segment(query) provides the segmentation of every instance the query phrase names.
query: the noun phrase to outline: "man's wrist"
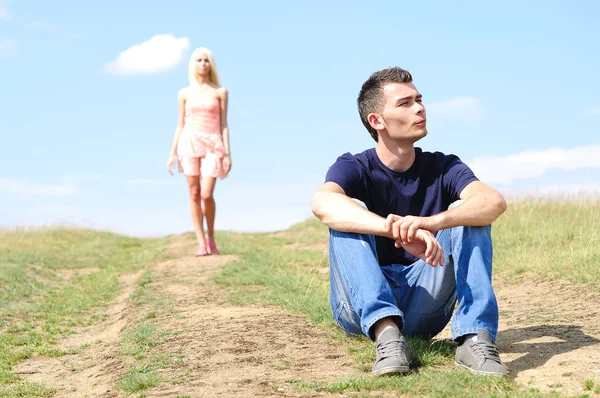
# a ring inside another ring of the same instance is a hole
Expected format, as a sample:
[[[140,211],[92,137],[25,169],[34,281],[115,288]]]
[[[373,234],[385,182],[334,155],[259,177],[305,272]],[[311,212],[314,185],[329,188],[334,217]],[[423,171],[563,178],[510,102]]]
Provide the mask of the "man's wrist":
[[[443,229],[446,229],[447,217],[445,213],[446,212],[442,212],[437,214],[433,216],[431,216],[433,223],[434,228],[436,232]]]

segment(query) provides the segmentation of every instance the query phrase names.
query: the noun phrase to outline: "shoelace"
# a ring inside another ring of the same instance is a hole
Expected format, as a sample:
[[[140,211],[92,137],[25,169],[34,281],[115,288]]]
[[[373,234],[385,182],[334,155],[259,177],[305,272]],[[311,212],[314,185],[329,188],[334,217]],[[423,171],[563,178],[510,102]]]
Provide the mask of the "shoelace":
[[[386,358],[392,356],[399,356],[402,352],[401,348],[402,344],[403,344],[401,340],[393,340],[383,343],[379,343],[377,349],[378,353],[380,354],[380,358]]]
[[[474,353],[479,359],[492,360],[496,362],[501,363],[497,349],[494,344],[489,343],[484,341],[475,342],[473,347]]]

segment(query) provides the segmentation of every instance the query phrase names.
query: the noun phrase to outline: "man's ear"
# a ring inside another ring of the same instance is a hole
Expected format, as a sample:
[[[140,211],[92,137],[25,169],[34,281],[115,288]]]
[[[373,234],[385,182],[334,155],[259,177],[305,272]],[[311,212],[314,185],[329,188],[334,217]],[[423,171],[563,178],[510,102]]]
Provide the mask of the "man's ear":
[[[386,128],[384,118],[380,115],[375,113],[371,113],[367,116],[367,120],[372,128],[378,131],[380,131]]]

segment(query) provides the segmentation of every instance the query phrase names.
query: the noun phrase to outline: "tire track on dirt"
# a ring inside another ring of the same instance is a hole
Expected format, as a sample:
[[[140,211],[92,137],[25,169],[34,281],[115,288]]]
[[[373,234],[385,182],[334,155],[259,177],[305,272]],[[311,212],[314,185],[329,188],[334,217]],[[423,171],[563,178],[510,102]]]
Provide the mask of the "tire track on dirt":
[[[212,283],[209,278],[227,263],[235,261],[237,257],[220,255],[196,259],[187,257],[157,265],[159,275],[151,286],[155,291],[168,293],[171,299],[175,300],[174,311],[156,320],[163,330],[173,333],[167,344],[160,345],[159,349],[163,354],[180,355],[186,359],[176,365],[159,372],[170,380],[183,380],[181,385],[164,383],[149,391],[149,397],[172,397],[178,395],[188,395],[192,397],[271,397],[305,397],[332,396],[328,393],[307,392],[303,393],[294,392],[292,386],[299,381],[312,382],[329,382],[360,373],[356,368],[344,347],[333,342],[326,331],[314,328],[304,316],[291,315],[279,308],[256,306],[233,306],[226,304],[226,289]]]
[[[125,275],[120,278],[121,292],[108,308],[106,312],[108,316],[105,320],[90,327],[76,329],[74,333],[60,344],[60,348],[65,350],[85,346],[78,354],[61,356],[57,358],[47,357],[34,357],[21,362],[12,371],[31,382],[36,382],[57,390],[53,398],[82,397],[103,397],[110,398],[120,396],[115,384],[127,369],[128,358],[124,358],[120,353],[118,345],[122,338],[122,334],[133,315],[129,310],[129,298],[136,288],[137,282],[143,271],[132,274]]]

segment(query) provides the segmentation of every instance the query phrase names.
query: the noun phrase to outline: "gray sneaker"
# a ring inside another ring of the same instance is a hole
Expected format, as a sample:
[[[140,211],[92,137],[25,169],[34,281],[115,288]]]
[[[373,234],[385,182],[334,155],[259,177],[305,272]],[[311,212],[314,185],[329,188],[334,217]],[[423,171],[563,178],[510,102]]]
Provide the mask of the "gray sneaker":
[[[411,353],[409,345],[403,337],[398,329],[392,328],[388,328],[380,335],[376,345],[376,360],[372,369],[372,373],[377,376],[395,374],[406,373],[409,371],[409,367],[411,360]]]
[[[491,339],[490,335],[485,330],[479,330],[478,335],[472,335],[466,339],[456,350],[455,365],[459,367],[465,368],[476,374],[499,376],[505,376],[509,373],[506,366],[502,364],[495,344]]]

